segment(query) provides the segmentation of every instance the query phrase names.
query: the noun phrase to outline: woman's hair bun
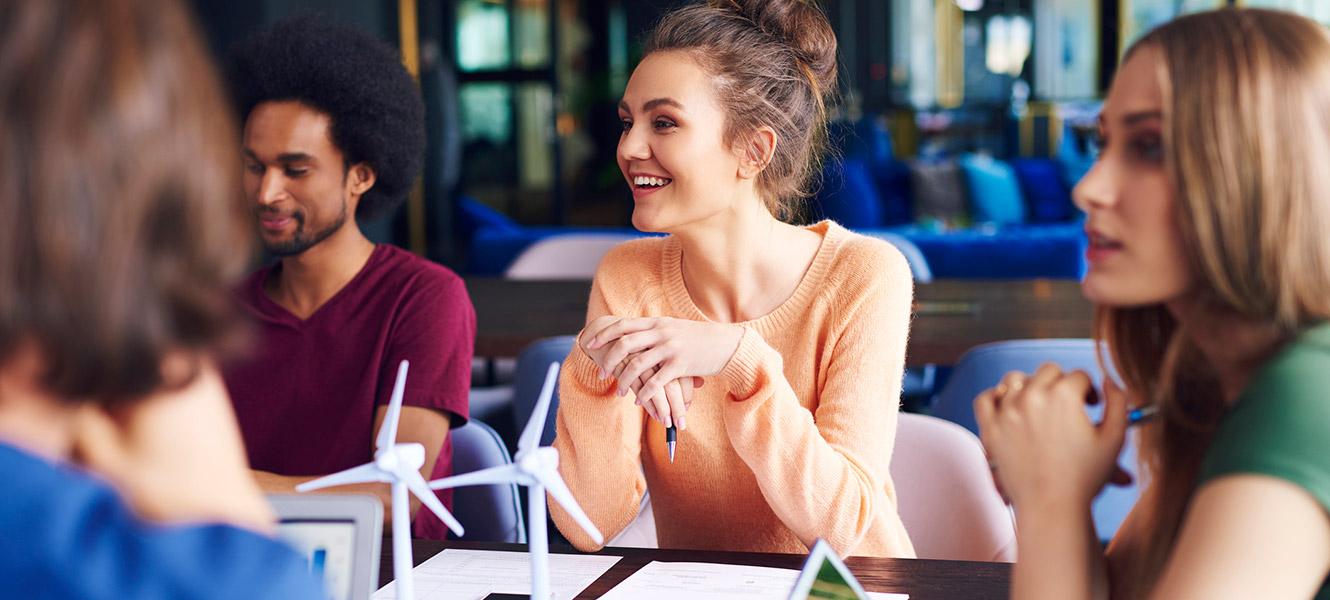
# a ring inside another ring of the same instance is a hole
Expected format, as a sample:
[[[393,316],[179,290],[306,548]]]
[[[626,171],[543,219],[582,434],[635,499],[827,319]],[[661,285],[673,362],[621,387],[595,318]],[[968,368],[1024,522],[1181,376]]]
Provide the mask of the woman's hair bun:
[[[712,0],[708,3],[715,8],[732,11],[752,22],[763,32],[782,40],[793,48],[801,61],[809,68],[815,79],[819,94],[826,95],[835,87],[837,70],[836,54],[837,44],[834,32],[825,14],[810,0]]]
[[[785,219],[798,212],[792,203],[812,192],[805,184],[821,170],[820,157],[826,145],[828,106],[837,96],[836,38],[827,18],[813,0],[699,0],[667,13],[650,33],[645,44],[645,55],[668,51],[683,51],[711,77],[714,94],[725,114],[724,143],[731,144],[764,127],[772,128],[779,141],[757,178],[758,191],[774,215]]]

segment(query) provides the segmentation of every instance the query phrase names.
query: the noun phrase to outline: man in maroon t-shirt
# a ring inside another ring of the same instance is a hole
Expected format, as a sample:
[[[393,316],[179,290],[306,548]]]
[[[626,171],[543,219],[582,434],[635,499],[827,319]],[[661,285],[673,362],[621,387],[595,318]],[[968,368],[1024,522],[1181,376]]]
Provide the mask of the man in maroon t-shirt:
[[[258,323],[259,345],[248,361],[230,366],[225,374],[255,475],[266,492],[291,492],[297,484],[372,460],[374,436],[385,414],[399,361],[410,360],[397,441],[422,443],[427,451],[422,474],[431,479],[450,474],[449,428],[466,422],[475,314],[461,279],[449,270],[392,246],[372,244],[361,232],[358,222],[388,213],[399,205],[419,172],[424,148],[423,108],[417,88],[393,49],[364,33],[317,19],[304,18],[286,21],[244,42],[231,57],[231,82],[244,122],[244,190],[253,204],[262,244],[279,261],[254,273],[238,290],[239,300]],[[444,539],[446,527],[412,498],[415,536]],[[378,494],[387,506],[390,500],[386,484],[335,487],[332,492],[359,491]],[[450,506],[450,494],[439,495]]]

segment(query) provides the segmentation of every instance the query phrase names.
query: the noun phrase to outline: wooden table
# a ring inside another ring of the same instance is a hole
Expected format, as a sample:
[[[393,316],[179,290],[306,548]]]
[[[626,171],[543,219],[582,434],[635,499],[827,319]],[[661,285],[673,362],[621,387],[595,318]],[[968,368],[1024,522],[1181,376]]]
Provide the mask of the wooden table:
[[[1066,280],[940,280],[916,286],[916,307],[906,360],[911,367],[926,364],[953,364],[965,350],[982,343],[1010,339],[1091,337],[1093,313],[1090,303],[1081,295],[1078,282]],[[526,345],[543,337],[578,333],[583,325],[591,281],[516,281],[493,278],[467,278],[466,283],[478,316],[475,355],[485,357],[515,357]]]
[[[1010,564],[1002,563],[852,557],[845,562],[867,591],[909,593],[911,600],[952,599],[1002,599],[1007,597],[1010,577]],[[624,557],[583,592],[577,598],[598,598],[650,561],[707,562],[799,569],[805,557],[800,555],[671,550],[653,550],[629,548],[607,548],[598,553]],[[451,542],[413,540],[413,560],[417,565],[447,548],[525,552],[525,545],[516,544]],[[380,572],[380,587],[392,581],[391,540],[385,537],[382,549]],[[551,552],[575,553],[575,549],[565,546],[551,545]]]

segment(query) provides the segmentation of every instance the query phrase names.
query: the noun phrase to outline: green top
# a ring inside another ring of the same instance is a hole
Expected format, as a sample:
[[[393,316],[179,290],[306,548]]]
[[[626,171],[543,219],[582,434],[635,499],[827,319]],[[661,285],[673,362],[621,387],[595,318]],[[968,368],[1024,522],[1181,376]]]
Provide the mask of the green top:
[[[1201,468],[1198,486],[1226,475],[1261,474],[1286,480],[1306,490],[1326,511],[1330,513],[1330,323],[1323,323],[1307,330],[1260,368],[1231,411],[1223,418]],[[1316,600],[1330,600],[1330,582],[1328,578],[1315,595]]]

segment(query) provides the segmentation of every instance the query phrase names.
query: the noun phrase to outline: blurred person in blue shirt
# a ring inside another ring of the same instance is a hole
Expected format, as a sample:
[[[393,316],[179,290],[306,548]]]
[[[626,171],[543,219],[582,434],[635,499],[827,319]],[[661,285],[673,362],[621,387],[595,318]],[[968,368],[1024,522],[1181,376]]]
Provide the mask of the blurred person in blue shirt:
[[[241,334],[227,289],[242,275],[252,246],[239,179],[237,128],[192,21],[175,0],[8,0],[0,3],[0,346],[0,480],[6,483],[0,503],[0,595],[16,598],[319,598],[323,593],[299,555],[271,537],[275,518],[248,471],[238,430],[216,364]]]

